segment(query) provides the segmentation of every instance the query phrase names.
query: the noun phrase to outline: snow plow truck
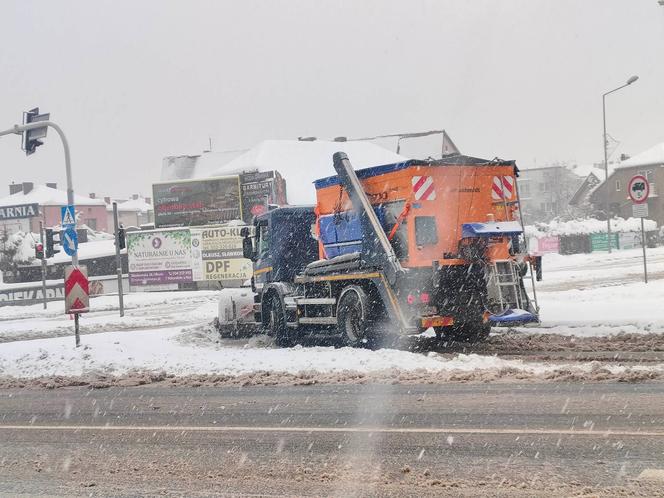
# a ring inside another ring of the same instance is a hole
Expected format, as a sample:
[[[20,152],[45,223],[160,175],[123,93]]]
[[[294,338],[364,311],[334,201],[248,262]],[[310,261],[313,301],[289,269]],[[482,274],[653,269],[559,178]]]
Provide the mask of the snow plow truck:
[[[487,338],[492,325],[538,321],[537,307],[529,298],[522,281],[529,264],[532,271],[537,262],[522,252],[519,242],[523,227],[518,217],[517,167],[514,161],[488,160],[459,155],[436,160],[413,160],[354,171],[346,154],[339,152],[332,157],[337,175],[315,181],[317,205],[282,207],[267,212],[253,219],[254,230],[243,229],[243,255],[253,261],[254,318],[256,325],[275,338],[278,345],[291,346],[305,335],[334,336],[351,346],[386,344],[397,335],[412,335],[432,327],[438,337],[473,342]]]

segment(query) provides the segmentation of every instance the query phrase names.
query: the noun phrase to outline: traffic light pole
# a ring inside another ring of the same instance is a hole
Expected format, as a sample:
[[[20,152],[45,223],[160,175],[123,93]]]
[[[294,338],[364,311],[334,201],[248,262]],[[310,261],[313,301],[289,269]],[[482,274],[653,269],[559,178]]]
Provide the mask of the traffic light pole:
[[[120,317],[124,316],[123,294],[122,273],[122,267],[120,251],[119,228],[117,202],[113,202],[113,215],[114,225],[115,243],[116,263],[116,267],[118,283],[118,291],[119,303]]]
[[[51,127],[57,132],[61,139],[63,145],[65,160],[67,188],[67,195],[68,205],[74,205],[74,195],[71,168],[69,144],[63,131],[57,124],[51,121],[40,121],[21,125],[16,124],[11,128],[0,132],[0,137],[5,135],[14,134],[19,135],[26,131],[46,127]],[[79,313],[74,313],[75,327],[76,346],[80,346],[79,323]],[[75,251],[72,257],[72,264],[74,268],[78,268],[78,256]]]
[[[41,261],[41,268],[42,284],[43,304],[43,308],[47,309],[46,283],[46,266],[47,266],[45,254]],[[40,242],[44,248],[44,230],[43,223],[41,220],[39,223],[40,237]]]
[[[57,132],[61,139],[64,150],[66,173],[68,205],[74,205],[74,195],[70,159],[70,151],[68,142],[62,129],[55,123],[51,121],[41,121],[20,125],[17,124],[8,130],[0,131],[0,136],[15,134],[19,135],[26,131],[46,127],[51,127]],[[76,252],[72,257],[72,264],[74,267],[78,267],[78,256]]]

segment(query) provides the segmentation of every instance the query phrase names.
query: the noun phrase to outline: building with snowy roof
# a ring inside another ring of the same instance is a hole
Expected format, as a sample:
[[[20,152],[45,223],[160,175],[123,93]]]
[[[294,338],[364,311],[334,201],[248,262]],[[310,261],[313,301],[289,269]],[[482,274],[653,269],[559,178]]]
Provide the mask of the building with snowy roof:
[[[632,203],[627,191],[628,183],[633,176],[640,175],[646,177],[650,185],[650,194],[647,202],[649,213],[648,218],[656,221],[659,227],[664,225],[664,203],[658,193],[659,187],[664,185],[664,142],[652,147],[643,152],[623,161],[611,172],[607,182],[603,182],[595,188],[589,197],[596,210],[605,213],[606,209],[607,187],[609,199],[609,209],[612,216],[618,216],[626,218],[632,217]]]
[[[68,204],[66,191],[57,189],[57,183],[48,183],[44,185],[35,185],[31,182],[9,184],[10,195],[0,199],[0,230],[7,234],[11,234],[20,231],[38,233],[40,220],[47,227],[59,226],[61,222],[61,207]],[[107,231],[107,214],[104,200],[78,195],[74,195],[77,222],[86,225],[94,230]]]
[[[118,223],[125,227],[139,227],[145,224],[154,222],[154,210],[151,202],[151,198],[147,197],[143,197],[137,194],[133,194],[131,198],[127,200],[116,200],[118,212]],[[108,215],[108,226],[112,231],[113,223],[113,206],[110,197],[105,197],[106,207]]]
[[[546,222],[566,213],[569,208],[569,202],[584,180],[567,165],[554,165],[553,166],[521,169],[519,173],[518,185],[521,210],[526,224],[531,224],[537,222]]]
[[[336,152],[341,151],[346,153],[355,169],[401,162],[407,158],[370,142],[356,141],[343,142],[320,140],[264,140],[247,151],[210,152],[197,156],[174,156],[163,158],[161,180],[177,180],[231,175],[254,171],[278,171],[286,181],[288,192],[288,199],[291,204],[306,204],[315,202],[314,180],[334,174],[332,155]]]

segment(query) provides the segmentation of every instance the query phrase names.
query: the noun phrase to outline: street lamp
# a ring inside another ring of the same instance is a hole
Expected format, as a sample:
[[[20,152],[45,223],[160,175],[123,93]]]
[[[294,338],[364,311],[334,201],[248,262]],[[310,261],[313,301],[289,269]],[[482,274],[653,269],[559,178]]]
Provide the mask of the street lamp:
[[[603,115],[603,129],[604,151],[604,163],[605,175],[606,193],[605,204],[607,220],[607,240],[608,252],[611,253],[611,227],[610,223],[611,219],[610,208],[610,190],[608,180],[609,176],[608,167],[607,138],[606,125],[606,111],[605,100],[606,96],[634,83],[638,80],[638,76],[634,75],[629,78],[625,84],[607,92],[602,95]]]

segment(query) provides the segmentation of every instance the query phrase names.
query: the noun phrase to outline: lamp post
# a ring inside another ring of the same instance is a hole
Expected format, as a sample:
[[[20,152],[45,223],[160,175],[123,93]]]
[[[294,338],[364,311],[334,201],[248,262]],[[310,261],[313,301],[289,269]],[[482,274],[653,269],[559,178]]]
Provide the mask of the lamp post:
[[[605,204],[607,220],[607,240],[608,252],[611,253],[611,227],[610,223],[611,219],[610,208],[610,189],[608,181],[609,176],[608,169],[607,135],[606,128],[606,111],[605,100],[606,96],[630,85],[638,80],[638,76],[634,75],[629,78],[625,84],[607,92],[602,95],[603,115],[603,140],[605,179],[606,189]]]

